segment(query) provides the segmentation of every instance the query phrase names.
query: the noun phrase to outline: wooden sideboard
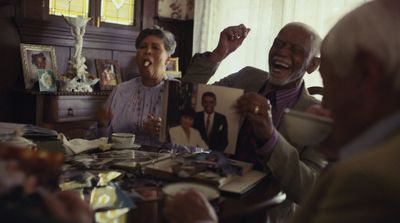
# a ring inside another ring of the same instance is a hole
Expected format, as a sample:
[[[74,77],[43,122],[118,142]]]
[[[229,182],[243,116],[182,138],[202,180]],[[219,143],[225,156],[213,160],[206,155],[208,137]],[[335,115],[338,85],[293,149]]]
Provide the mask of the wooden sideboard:
[[[96,120],[96,115],[102,105],[106,100],[110,92],[102,91],[103,92],[83,93],[57,92],[52,93],[48,92],[21,91],[16,93],[16,99],[18,102],[16,109],[17,122],[34,124],[40,126],[51,128],[63,133],[69,138],[84,138],[88,129]]]

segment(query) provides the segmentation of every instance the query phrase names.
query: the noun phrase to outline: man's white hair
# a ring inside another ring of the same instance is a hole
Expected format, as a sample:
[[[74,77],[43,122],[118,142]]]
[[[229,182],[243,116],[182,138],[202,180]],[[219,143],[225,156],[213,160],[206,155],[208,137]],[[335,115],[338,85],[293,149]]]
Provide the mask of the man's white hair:
[[[355,62],[355,57],[359,50],[365,50],[375,55],[383,64],[384,74],[393,80],[393,88],[400,91],[400,1],[396,0],[376,0],[367,3],[352,11],[339,21],[328,34],[324,41],[324,55],[333,61],[335,65],[334,72],[338,75],[345,75],[349,73],[349,70]]]
[[[313,57],[319,57],[320,52],[320,48],[322,40],[322,39],[317,32],[317,31],[310,26],[304,23],[300,22],[292,22],[287,24],[280,30],[288,26],[295,26],[300,27],[309,33],[310,37],[310,51],[308,55],[307,61],[309,62]]]

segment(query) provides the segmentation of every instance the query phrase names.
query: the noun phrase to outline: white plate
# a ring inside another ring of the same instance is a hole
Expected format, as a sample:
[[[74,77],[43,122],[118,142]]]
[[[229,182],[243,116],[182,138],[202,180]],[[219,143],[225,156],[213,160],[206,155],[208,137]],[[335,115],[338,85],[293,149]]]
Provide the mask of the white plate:
[[[178,193],[183,192],[184,192],[190,189],[194,189],[198,191],[207,197],[207,199],[212,200],[217,198],[220,196],[219,191],[209,186],[204,185],[196,183],[180,182],[176,183],[174,183],[166,185],[162,189],[164,193],[170,196],[173,196]]]
[[[142,146],[138,144],[126,145],[128,146],[123,145],[119,145],[113,144],[112,147],[114,149],[137,149],[141,147]]]

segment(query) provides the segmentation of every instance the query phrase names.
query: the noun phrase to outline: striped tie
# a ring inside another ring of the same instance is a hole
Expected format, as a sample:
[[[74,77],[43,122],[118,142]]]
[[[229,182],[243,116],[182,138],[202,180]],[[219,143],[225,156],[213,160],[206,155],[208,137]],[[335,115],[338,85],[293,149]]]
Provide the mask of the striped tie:
[[[209,138],[210,130],[210,121],[211,123],[210,117],[211,119],[210,114],[207,114],[206,127],[205,125],[207,136],[207,138]]]

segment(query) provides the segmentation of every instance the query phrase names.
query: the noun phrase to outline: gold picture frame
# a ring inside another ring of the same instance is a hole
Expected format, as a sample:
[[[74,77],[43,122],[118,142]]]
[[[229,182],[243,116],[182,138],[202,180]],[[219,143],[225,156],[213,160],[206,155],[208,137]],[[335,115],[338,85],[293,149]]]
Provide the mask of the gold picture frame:
[[[100,80],[100,90],[111,90],[118,84],[122,82],[121,74],[119,64],[117,60],[103,59],[95,59],[96,70],[98,77]]]
[[[166,69],[166,73],[169,77],[170,76],[177,78],[181,78],[181,73],[179,69],[179,58],[177,57],[172,57],[169,59],[169,63],[167,65]]]
[[[42,45],[28,44],[20,43],[20,49],[22,61],[24,78],[25,90],[32,90],[36,82],[39,81],[39,89],[42,91],[56,91],[56,82],[58,75],[55,50],[54,46]],[[43,78],[45,84],[40,84],[40,77],[47,77]],[[44,73],[47,76],[43,76]]]

